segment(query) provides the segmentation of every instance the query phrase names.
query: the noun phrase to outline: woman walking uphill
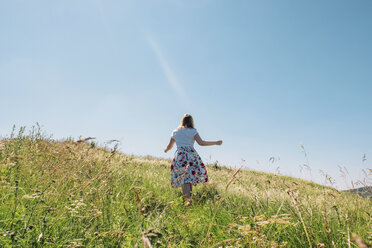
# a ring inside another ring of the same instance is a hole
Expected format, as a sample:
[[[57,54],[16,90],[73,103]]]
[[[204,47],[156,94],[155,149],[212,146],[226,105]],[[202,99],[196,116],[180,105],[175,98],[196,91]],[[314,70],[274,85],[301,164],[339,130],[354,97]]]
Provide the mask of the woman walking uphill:
[[[172,187],[182,187],[184,200],[186,201],[185,206],[189,206],[191,203],[191,199],[192,185],[209,182],[206,168],[200,157],[193,147],[195,139],[200,146],[221,145],[223,140],[213,141],[203,141],[194,127],[193,117],[189,114],[185,114],[181,120],[180,126],[173,131],[169,143],[163,152],[168,152],[176,142],[177,148],[174,158],[171,164],[171,183]]]

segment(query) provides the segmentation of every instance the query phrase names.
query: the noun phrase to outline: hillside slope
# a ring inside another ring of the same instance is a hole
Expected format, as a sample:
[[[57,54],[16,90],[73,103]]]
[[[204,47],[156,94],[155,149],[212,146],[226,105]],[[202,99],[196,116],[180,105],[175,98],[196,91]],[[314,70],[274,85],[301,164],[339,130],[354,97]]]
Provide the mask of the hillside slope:
[[[19,136],[0,141],[0,247],[18,246],[23,247],[142,247],[146,244],[155,247],[342,247],[357,247],[355,240],[372,243],[371,200],[295,178],[260,172],[243,170],[233,176],[235,170],[223,167],[215,169],[212,165],[207,166],[210,182],[194,187],[193,205],[187,209],[183,205],[181,191],[170,187],[169,165],[171,161],[142,157],[135,157],[104,149],[87,142],[58,141],[42,138],[38,132],[25,136],[20,130]]]

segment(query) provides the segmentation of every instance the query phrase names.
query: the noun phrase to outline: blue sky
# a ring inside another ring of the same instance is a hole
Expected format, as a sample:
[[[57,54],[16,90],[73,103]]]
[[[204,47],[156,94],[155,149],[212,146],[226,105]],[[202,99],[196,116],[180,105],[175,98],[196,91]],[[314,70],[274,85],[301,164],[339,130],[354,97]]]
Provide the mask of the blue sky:
[[[240,166],[243,158],[245,168],[275,172],[279,166],[279,173],[324,182],[320,169],[336,180],[336,188],[350,187],[350,180],[363,179],[363,171],[372,167],[368,156],[372,154],[372,97],[372,1],[224,1],[220,0],[184,1],[168,0],[146,1],[0,1],[0,110],[2,114],[0,125],[0,136],[7,137],[13,125],[30,127],[37,122],[55,138],[95,136],[102,143],[111,139],[120,139],[122,152],[171,158],[174,150],[165,155],[163,150],[169,140],[171,131],[176,127],[184,113],[192,114],[201,137],[208,140],[223,139],[223,146],[196,147],[205,162],[217,161],[230,166]],[[307,162],[299,143],[305,146],[312,175],[305,169],[301,171],[300,166]],[[350,175],[346,182],[340,175],[338,166],[345,167]],[[269,162],[269,157],[276,157],[274,163]],[[368,159],[362,163],[363,153]]]

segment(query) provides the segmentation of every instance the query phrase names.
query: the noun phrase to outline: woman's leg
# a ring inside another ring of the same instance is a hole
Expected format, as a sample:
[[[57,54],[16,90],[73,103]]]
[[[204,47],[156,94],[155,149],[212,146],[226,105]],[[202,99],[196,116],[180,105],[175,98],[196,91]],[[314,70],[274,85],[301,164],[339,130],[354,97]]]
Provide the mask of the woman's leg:
[[[183,195],[184,199],[189,199],[191,196],[191,184],[189,183],[185,183],[187,184],[183,184],[182,187]]]
[[[186,201],[185,206],[187,207],[191,205],[191,183],[185,183],[187,184],[183,184],[182,187],[184,200]]]

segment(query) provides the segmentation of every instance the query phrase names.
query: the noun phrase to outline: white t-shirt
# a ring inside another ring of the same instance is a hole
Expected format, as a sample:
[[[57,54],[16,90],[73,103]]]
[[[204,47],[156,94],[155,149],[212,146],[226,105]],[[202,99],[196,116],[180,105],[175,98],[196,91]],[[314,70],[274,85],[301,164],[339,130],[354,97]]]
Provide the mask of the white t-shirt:
[[[196,129],[190,128],[180,128],[172,131],[171,138],[173,138],[175,140],[177,147],[185,146],[189,146],[193,147],[195,140],[194,136],[198,133]]]

